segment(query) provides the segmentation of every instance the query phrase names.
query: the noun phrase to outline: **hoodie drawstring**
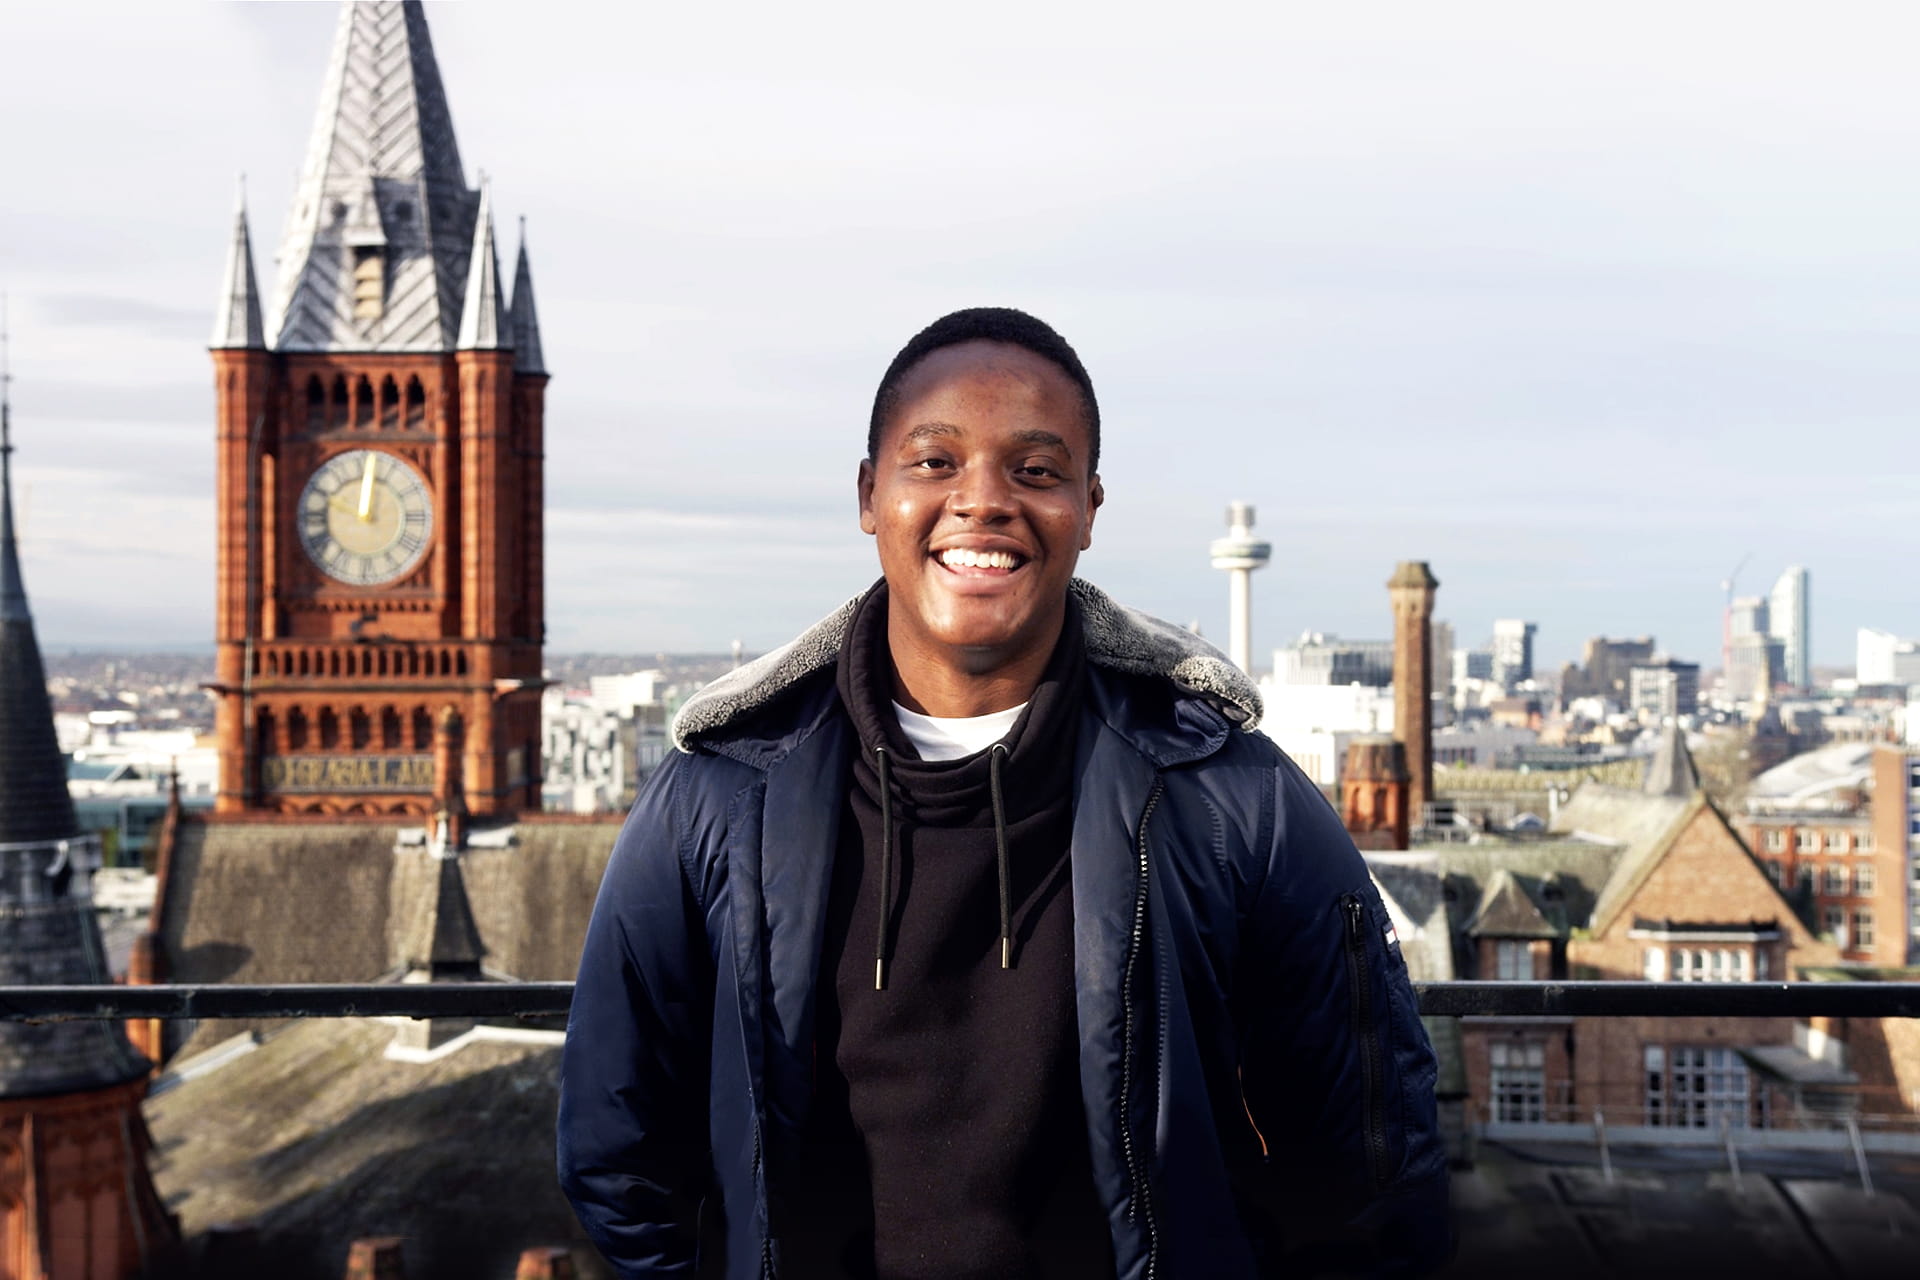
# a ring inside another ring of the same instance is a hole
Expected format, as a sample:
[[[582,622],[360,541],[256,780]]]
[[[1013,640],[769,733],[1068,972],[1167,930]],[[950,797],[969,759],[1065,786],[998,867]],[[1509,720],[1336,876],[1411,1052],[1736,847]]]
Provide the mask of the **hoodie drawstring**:
[[[889,950],[892,846],[893,828],[891,810],[888,749],[877,745],[874,749],[877,767],[881,819],[881,839],[879,893],[879,915],[876,948],[875,990],[886,990],[886,968]]]
[[[889,752],[885,746],[874,747],[878,779],[881,832],[879,880],[879,911],[875,958],[875,990],[885,990],[890,947],[890,926],[894,829],[891,808]],[[1001,764],[1010,753],[1004,744],[996,743],[989,749],[989,783],[994,824],[1000,920],[1001,968],[1013,968],[1012,906],[1010,857],[1005,816]]]
[[[1001,762],[1009,753],[1003,743],[994,743],[989,752],[989,777],[996,846],[1001,936],[1001,958],[1003,970],[1012,968],[1012,914],[1010,864],[1002,790]]]

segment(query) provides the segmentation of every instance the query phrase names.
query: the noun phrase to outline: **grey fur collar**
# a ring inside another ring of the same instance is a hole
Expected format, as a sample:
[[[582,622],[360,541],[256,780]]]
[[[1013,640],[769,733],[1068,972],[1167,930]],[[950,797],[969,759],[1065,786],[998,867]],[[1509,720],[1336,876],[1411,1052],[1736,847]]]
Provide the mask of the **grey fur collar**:
[[[1165,679],[1216,704],[1228,718],[1243,728],[1258,723],[1263,709],[1255,683],[1210,644],[1185,629],[1121,605],[1094,586],[1075,578],[1068,588],[1080,604],[1089,660],[1099,666],[1131,674]],[[789,643],[708,684],[682,705],[671,726],[673,745],[687,752],[695,739],[714,733],[763,705],[808,676],[834,664],[858,602],[857,596]]]

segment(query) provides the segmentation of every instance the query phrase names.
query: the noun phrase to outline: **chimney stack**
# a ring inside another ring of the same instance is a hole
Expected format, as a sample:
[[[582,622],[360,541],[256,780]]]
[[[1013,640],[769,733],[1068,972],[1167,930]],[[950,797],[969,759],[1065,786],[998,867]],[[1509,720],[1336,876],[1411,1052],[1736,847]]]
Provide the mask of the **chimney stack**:
[[[1431,629],[1435,591],[1439,584],[1424,561],[1406,561],[1399,564],[1388,583],[1395,622],[1394,649],[1395,736],[1404,744],[1408,777],[1408,817],[1414,830],[1426,825],[1426,808],[1432,797],[1432,674]]]

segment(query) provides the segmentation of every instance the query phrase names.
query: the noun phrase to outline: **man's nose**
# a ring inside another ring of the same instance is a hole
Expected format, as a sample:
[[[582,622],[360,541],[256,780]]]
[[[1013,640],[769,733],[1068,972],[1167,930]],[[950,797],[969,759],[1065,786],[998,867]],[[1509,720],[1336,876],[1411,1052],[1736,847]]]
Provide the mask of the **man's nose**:
[[[958,481],[949,493],[948,508],[955,515],[982,521],[1010,518],[1018,508],[1012,478],[995,467],[969,467],[962,470]]]

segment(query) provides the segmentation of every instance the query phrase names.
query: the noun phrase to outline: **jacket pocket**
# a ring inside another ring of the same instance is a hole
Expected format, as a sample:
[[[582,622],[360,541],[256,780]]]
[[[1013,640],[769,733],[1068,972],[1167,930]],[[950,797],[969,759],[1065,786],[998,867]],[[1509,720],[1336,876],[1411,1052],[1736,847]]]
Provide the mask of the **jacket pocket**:
[[[1388,1137],[1387,1071],[1388,1046],[1383,1042],[1382,1020],[1377,1009],[1369,933],[1373,930],[1363,898],[1355,892],[1340,898],[1345,920],[1345,945],[1350,997],[1350,1031],[1360,1062],[1362,1077],[1362,1135],[1371,1187],[1377,1193],[1392,1179]]]

